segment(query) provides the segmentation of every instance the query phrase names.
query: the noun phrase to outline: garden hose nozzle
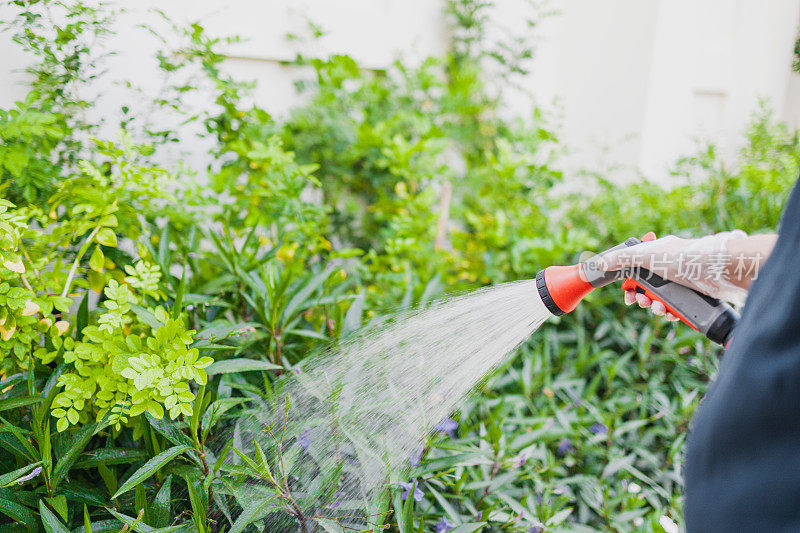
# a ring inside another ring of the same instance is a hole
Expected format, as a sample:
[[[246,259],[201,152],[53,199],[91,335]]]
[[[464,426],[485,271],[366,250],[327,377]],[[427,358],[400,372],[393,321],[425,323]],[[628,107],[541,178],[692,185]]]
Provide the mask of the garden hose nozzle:
[[[622,286],[623,290],[632,290],[653,300],[662,302],[668,311],[692,328],[702,333],[716,343],[727,346],[734,328],[739,319],[738,313],[727,303],[694,290],[678,283],[666,280],[646,269],[639,267],[622,270],[606,270],[602,267],[603,253],[655,239],[655,235],[651,231],[641,240],[632,238],[582,263],[566,266],[551,266],[540,271],[535,278],[538,292],[545,306],[552,314],[559,316],[572,311],[585,296],[595,289],[609,284],[626,276]]]

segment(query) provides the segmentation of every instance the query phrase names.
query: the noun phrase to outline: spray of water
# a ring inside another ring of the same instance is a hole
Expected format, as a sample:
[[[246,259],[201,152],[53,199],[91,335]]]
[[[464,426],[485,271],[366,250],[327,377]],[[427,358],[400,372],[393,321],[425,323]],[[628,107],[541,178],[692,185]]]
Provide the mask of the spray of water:
[[[244,507],[239,523],[256,522],[265,531],[369,531],[389,511],[389,488],[404,478],[434,427],[453,412],[468,393],[550,315],[538,296],[534,280],[504,284],[434,303],[424,308],[406,311],[373,323],[317,355],[307,359],[301,368],[285,378],[276,394],[276,401],[262,404],[249,417],[238,420],[234,432],[234,447],[240,451],[239,463],[260,473],[256,476],[231,476],[226,482],[231,493]]]

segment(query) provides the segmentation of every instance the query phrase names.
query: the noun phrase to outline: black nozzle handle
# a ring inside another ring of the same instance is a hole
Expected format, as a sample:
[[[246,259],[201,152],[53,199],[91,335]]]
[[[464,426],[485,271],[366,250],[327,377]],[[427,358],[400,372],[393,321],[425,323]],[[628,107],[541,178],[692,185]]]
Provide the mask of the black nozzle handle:
[[[729,304],[676,282],[667,280],[644,268],[636,267],[624,273],[628,278],[622,287],[645,295],[652,299],[661,301],[667,309],[692,328],[702,333],[714,342],[726,346],[731,338],[733,330],[739,320],[739,315]],[[628,238],[623,245],[632,246],[641,243],[640,239]]]
[[[606,270],[604,255],[610,252],[642,243],[638,238],[629,238],[624,242],[593,257],[581,264],[582,274],[595,289],[626,277],[634,282],[626,281],[625,288],[644,294],[653,299],[659,300],[685,323],[694,329],[704,334],[714,342],[725,345],[729,342],[733,330],[739,319],[739,314],[727,303],[675,282],[664,279],[650,271],[640,267],[610,271]]]

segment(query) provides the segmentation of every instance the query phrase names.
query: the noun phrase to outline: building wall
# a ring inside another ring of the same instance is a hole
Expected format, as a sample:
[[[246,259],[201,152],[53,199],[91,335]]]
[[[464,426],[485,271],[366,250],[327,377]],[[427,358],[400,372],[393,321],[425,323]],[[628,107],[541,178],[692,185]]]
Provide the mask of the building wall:
[[[531,109],[529,94],[550,112],[569,151],[563,162],[569,172],[596,171],[625,180],[645,175],[668,181],[668,168],[680,155],[691,153],[698,139],[713,140],[732,162],[746,124],[761,98],[766,98],[778,117],[800,127],[800,77],[790,71],[792,49],[800,19],[800,0],[550,0],[544,4],[552,12],[533,31],[537,51],[531,74],[522,81],[522,90],[505,92],[506,113],[525,116]],[[150,94],[157,92],[162,81],[152,55],[160,46],[156,39],[136,27],[136,22],[150,22],[166,37],[172,34],[150,10],[158,7],[177,22],[200,21],[212,35],[240,35],[244,41],[227,47],[225,68],[238,77],[259,82],[253,98],[277,116],[285,113],[303,99],[296,92],[292,81],[306,74],[284,64],[300,51],[307,55],[350,54],[368,68],[386,68],[398,55],[414,63],[429,55],[441,55],[447,48],[448,30],[443,13],[445,0],[169,0],[165,2],[143,0],[135,4],[126,3],[126,12],[108,45],[120,53],[108,60],[109,79],[96,92],[107,95],[98,103],[97,118],[113,117],[130,94],[109,80],[131,78]],[[28,60],[10,43],[8,33],[0,35],[0,106],[6,107],[25,95],[25,75],[18,72]],[[527,0],[495,0],[492,29],[494,36],[529,31],[520,12]],[[319,40],[286,40],[286,34],[308,35],[309,20],[326,32]],[[193,153],[183,154],[191,164],[203,166],[203,148],[197,145]],[[7,15],[8,7],[0,6],[0,17]],[[201,98],[186,105],[204,105]]]

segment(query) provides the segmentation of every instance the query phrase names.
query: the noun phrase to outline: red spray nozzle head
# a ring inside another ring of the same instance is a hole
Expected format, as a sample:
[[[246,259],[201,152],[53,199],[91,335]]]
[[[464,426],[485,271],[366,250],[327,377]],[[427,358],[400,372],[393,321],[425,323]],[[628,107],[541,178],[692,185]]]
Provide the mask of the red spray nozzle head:
[[[608,270],[590,260],[584,263],[566,266],[551,266],[539,272],[536,278],[538,292],[547,309],[556,316],[572,311],[583,298],[594,289],[611,283],[621,278],[623,272]],[[657,238],[654,233],[649,232],[640,240],[632,238],[608,250],[603,254]]]
[[[551,266],[540,271],[536,277],[537,288],[542,301],[550,312],[557,316],[572,311],[583,298],[595,288],[586,278],[583,274],[581,264],[565,266]]]

